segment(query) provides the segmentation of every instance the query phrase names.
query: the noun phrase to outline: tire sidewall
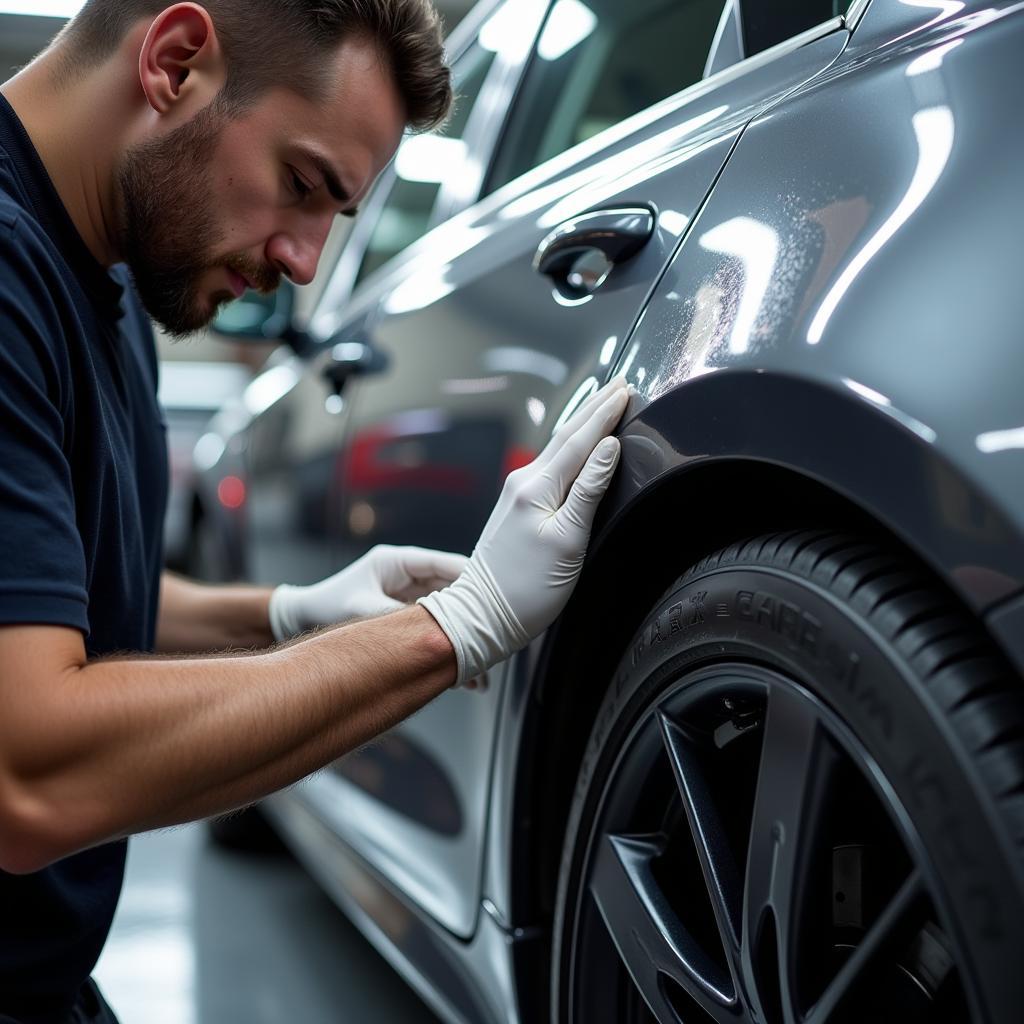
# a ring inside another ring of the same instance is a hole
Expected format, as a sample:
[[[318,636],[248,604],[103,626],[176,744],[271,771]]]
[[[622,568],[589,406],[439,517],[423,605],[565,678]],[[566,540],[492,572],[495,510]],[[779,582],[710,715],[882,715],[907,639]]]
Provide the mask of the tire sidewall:
[[[560,867],[553,932],[552,1021],[565,1021],[565,999],[561,979],[567,975],[569,947],[588,851],[588,835],[622,746],[641,715],[681,678],[716,662],[751,662],[781,672],[830,707],[877,766],[876,781],[890,789],[910,826],[913,850],[955,936],[957,958],[968,967],[985,996],[984,1018],[996,1024],[1018,1020],[1024,1001],[1024,977],[1017,952],[1024,947],[1024,903],[1017,864],[1000,821],[952,727],[898,647],[878,633],[855,607],[801,576],[775,568],[741,565],[714,569],[682,579],[662,599],[635,636],[617,668],[586,747],[567,824]]]

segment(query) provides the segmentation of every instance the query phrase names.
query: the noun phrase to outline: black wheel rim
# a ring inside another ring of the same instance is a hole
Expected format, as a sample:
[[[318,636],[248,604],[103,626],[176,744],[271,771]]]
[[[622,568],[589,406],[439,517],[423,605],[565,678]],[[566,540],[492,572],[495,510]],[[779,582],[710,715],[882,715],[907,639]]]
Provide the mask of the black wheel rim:
[[[760,666],[728,665],[675,681],[639,714],[608,774],[586,838],[568,944],[567,1018],[574,1024],[705,1024],[709,1021],[768,1024],[961,1024],[974,1018],[969,986],[921,844],[894,795],[869,755],[832,712],[797,683]]]

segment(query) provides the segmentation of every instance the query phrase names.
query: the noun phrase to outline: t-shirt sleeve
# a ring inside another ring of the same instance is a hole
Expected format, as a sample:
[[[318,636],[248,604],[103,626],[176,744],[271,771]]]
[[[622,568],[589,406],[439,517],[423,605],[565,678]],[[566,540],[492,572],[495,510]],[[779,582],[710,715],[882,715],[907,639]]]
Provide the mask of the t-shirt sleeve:
[[[88,603],[84,552],[76,521],[71,467],[65,452],[71,388],[70,372],[63,342],[65,332],[57,273],[43,245],[17,217],[5,218],[0,210],[0,624],[49,624],[70,626],[88,632]]]

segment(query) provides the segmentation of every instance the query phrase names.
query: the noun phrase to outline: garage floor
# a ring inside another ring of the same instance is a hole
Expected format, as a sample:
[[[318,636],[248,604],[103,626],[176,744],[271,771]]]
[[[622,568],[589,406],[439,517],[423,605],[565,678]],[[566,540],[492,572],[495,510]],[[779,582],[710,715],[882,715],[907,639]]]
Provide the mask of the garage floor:
[[[132,839],[125,887],[110,940],[97,968],[96,978],[123,1024],[347,1024],[385,1021],[389,1024],[437,1024],[437,1019],[293,860],[285,857],[248,858],[212,848],[200,825]]]

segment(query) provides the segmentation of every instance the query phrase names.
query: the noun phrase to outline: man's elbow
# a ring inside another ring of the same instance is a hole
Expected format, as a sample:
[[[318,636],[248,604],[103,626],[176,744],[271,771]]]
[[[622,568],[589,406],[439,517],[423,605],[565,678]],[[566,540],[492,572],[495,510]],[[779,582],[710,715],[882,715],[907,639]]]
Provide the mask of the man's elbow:
[[[26,875],[38,872],[73,852],[66,830],[57,810],[49,806],[27,787],[7,774],[0,772],[0,871],[15,875]]]

